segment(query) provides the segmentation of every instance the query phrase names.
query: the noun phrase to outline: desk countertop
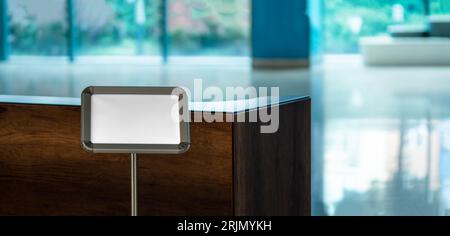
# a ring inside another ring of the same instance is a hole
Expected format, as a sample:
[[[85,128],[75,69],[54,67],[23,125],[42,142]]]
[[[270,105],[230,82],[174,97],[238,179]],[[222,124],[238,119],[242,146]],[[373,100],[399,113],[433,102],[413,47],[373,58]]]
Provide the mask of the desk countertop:
[[[189,108],[191,111],[222,112],[231,113],[254,109],[262,107],[266,107],[271,105],[288,103],[309,98],[306,96],[284,96],[277,99],[273,99],[269,97],[254,98],[242,100],[222,101],[217,101],[189,102]],[[0,95],[0,103],[26,104],[47,105],[77,106],[80,106],[80,98],[64,97],[27,96],[11,95]]]

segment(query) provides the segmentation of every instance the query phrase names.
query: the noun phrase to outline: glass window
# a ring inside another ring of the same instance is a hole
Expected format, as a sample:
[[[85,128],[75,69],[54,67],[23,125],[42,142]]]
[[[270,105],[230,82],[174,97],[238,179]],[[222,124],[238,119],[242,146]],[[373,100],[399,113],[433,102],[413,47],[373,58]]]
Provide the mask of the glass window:
[[[10,27],[11,33],[10,37],[11,49],[11,54],[22,55],[38,55],[55,56],[66,55],[66,37],[67,25],[66,21],[65,0],[8,0],[10,20]]]
[[[250,4],[249,0],[169,0],[169,13],[170,53],[173,55],[221,55],[240,56],[249,54],[249,36],[250,22],[249,10]]]
[[[371,0],[335,0],[331,1],[325,1],[325,29],[326,51],[330,53],[353,53],[358,51],[358,41],[360,36],[372,36],[388,34],[388,26],[394,24],[422,24],[426,22],[425,8],[423,0],[379,0],[375,1]]]
[[[158,11],[160,0],[76,0],[76,13],[77,17],[76,21],[78,33],[78,48],[79,54],[88,55],[152,55],[159,54],[158,36],[159,32],[158,24],[159,16]]]
[[[160,25],[162,0],[74,0],[74,9],[76,37],[76,55],[159,55],[161,47],[160,42],[161,30]],[[168,29],[170,54],[175,55],[191,55],[244,56],[249,54],[250,9],[250,0],[168,0]],[[21,55],[48,55],[63,56],[67,55],[68,31],[67,0],[8,0],[11,34],[10,40],[12,54]]]
[[[430,2],[430,13],[433,14],[450,14],[450,1],[448,0],[429,0]]]

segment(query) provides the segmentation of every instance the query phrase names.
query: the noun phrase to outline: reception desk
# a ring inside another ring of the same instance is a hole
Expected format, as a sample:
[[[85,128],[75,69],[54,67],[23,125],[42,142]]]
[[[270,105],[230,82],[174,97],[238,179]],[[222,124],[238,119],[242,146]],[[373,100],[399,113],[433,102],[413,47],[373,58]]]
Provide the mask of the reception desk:
[[[276,133],[266,134],[259,133],[262,122],[191,122],[190,127],[191,148],[185,153],[180,155],[139,155],[139,215],[223,215],[310,215],[310,152],[311,120],[309,96],[289,97],[281,97],[279,105],[279,128]],[[82,149],[80,141],[80,98],[0,95],[0,191],[0,215],[130,215],[130,163],[128,154],[91,154]],[[267,108],[269,104],[252,104],[251,100],[241,107],[237,106],[222,111],[223,115],[235,117],[243,113],[247,115]],[[211,104],[199,101],[190,103],[190,110],[193,117],[207,111]],[[229,101],[233,106],[240,101]]]

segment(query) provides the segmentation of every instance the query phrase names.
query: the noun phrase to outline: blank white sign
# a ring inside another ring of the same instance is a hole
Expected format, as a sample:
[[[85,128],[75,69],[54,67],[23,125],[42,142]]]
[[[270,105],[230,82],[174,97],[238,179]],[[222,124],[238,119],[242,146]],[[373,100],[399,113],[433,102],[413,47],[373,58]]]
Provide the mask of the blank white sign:
[[[180,125],[178,96],[174,95],[166,95],[118,94],[93,94],[91,98],[91,142],[95,144],[180,144]]]

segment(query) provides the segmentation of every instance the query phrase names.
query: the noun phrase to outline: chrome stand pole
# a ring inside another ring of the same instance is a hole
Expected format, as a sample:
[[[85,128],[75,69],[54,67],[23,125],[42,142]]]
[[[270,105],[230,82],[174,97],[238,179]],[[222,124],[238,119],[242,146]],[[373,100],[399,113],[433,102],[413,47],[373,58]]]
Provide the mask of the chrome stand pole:
[[[132,152],[131,157],[131,216],[137,216],[138,214],[138,165],[137,154]]]

